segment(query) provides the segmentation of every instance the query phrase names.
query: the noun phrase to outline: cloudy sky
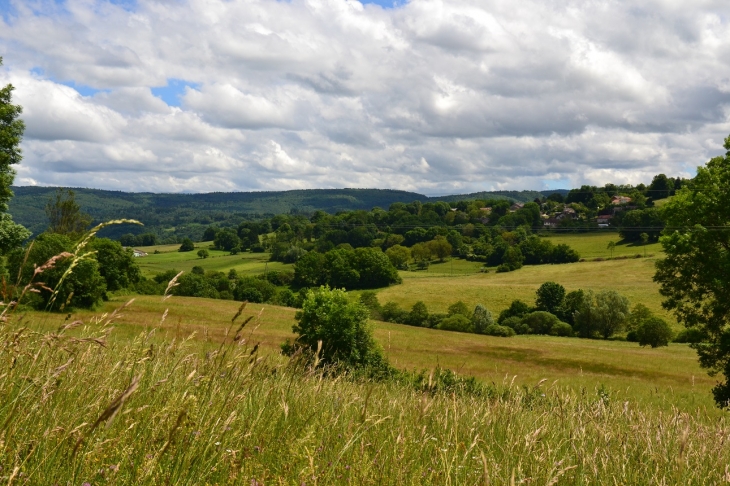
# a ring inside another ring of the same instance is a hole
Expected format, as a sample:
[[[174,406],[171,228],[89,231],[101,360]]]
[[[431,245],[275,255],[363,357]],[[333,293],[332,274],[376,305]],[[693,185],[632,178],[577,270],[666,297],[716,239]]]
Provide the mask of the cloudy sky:
[[[17,185],[57,185],[138,191],[188,192],[354,187],[397,188],[434,195],[485,190],[568,188],[583,184],[649,182],[655,173],[689,176],[710,157],[722,153],[722,141],[730,132],[730,11],[726,0],[604,0],[378,0],[364,3],[345,0],[0,0],[0,83],[13,82],[27,127],[23,146],[25,158],[18,170]]]

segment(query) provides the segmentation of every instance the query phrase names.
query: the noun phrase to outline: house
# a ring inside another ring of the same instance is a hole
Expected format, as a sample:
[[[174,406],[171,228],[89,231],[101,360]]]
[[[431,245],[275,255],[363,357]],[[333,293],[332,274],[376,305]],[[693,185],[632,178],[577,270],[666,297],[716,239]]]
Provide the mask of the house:
[[[509,210],[512,212],[516,211],[523,208],[525,204],[521,203],[515,203],[510,206]]]
[[[145,252],[137,249],[133,249],[133,256],[136,257],[146,257],[148,254]]]
[[[613,218],[613,215],[599,215],[597,218],[597,222],[600,228],[601,227],[608,227],[610,223]]]
[[[613,205],[621,205],[630,203],[633,199],[631,197],[623,196],[614,196],[611,201],[612,206]]]
[[[543,226],[546,227],[555,227],[558,225],[559,221],[557,218],[548,218],[543,222]]]
[[[492,209],[491,207],[483,207],[481,208],[480,209],[480,210],[486,212],[491,213]]]

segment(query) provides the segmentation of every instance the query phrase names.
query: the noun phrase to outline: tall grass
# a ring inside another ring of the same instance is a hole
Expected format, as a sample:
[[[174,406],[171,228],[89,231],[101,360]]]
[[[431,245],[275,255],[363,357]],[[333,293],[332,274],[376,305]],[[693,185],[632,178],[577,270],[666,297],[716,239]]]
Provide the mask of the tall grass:
[[[248,322],[234,319],[223,341],[203,351],[189,339],[162,341],[151,328],[130,339],[113,340],[114,323],[126,309],[85,321],[62,321],[56,330],[41,332],[24,316],[10,315],[0,325],[0,484],[179,484],[614,484],[715,484],[730,481],[730,426],[726,416],[715,420],[699,413],[661,412],[639,404],[616,400],[609,389],[570,391],[544,382],[523,388],[508,382],[494,386],[493,394],[442,393],[429,386],[417,388],[408,383],[360,381],[344,377],[334,379],[290,361],[260,357],[249,336],[264,314]]]

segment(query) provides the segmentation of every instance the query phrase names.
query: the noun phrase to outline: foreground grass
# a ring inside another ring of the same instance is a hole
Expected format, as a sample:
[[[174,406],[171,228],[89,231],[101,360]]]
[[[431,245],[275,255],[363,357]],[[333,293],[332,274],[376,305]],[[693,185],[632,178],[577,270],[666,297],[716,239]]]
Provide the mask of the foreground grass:
[[[440,394],[395,383],[373,383],[324,378],[320,373],[272,358],[265,359],[252,346],[256,337],[248,330],[266,322],[251,321],[239,334],[226,315],[228,334],[209,336],[207,351],[189,339],[162,339],[154,329],[137,332],[133,338],[115,338],[115,315],[40,333],[24,327],[32,321],[1,324],[0,335],[0,481],[9,484],[308,484],[617,484],[715,484],[730,480],[730,427],[725,416],[659,410],[631,400],[618,400],[605,388],[576,391],[545,382],[522,388],[507,381],[494,386],[489,396],[475,397],[458,393]]]

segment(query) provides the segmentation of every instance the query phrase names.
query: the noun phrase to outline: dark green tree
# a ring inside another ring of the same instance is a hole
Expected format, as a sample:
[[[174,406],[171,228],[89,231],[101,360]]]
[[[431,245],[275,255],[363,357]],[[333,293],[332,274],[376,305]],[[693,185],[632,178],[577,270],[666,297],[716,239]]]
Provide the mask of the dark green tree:
[[[89,215],[82,213],[79,205],[76,201],[74,191],[70,189],[58,188],[56,192],[55,197],[48,201],[45,207],[45,211],[49,222],[48,232],[58,234],[67,235],[72,239],[80,237],[87,229],[92,220]]]
[[[9,200],[14,196],[11,188],[14,178],[15,172],[12,166],[19,163],[22,159],[22,153],[20,146],[25,126],[20,117],[22,110],[21,106],[12,104],[12,92],[15,88],[9,84],[0,89],[0,255],[5,253],[18,246],[31,235],[24,227],[13,222],[12,217],[7,213]],[[0,66],[2,66],[2,60],[0,56]]]
[[[207,249],[199,249],[197,253],[197,256],[202,259],[205,259],[209,257],[209,253]]]
[[[422,301],[417,301],[413,306],[407,318],[407,322],[409,325],[421,327],[424,326],[428,318],[429,314],[426,304]]]
[[[485,306],[481,304],[477,304],[473,312],[471,320],[472,324],[473,332],[480,334],[484,334],[486,329],[490,326],[495,325],[494,319],[491,313]]]
[[[662,215],[668,228],[660,239],[666,258],[657,262],[654,280],[660,284],[660,292],[664,298],[663,307],[673,311],[678,321],[688,327],[700,329],[707,337],[708,341],[692,344],[698,354],[700,363],[711,375],[724,374],[724,381],[714,387],[713,392],[716,403],[721,407],[730,407],[730,136],[724,142],[726,154],[712,159],[703,167],[699,167],[696,176],[687,187],[683,187],[662,209]]]
[[[131,250],[123,248],[119,242],[104,238],[95,238],[89,245],[89,249],[96,252],[95,258],[99,264],[99,272],[106,282],[106,289],[110,291],[115,291],[130,288],[141,280],[142,275]]]
[[[30,294],[28,303],[37,309],[58,310],[62,308],[92,308],[101,301],[106,291],[106,283],[99,271],[99,263],[94,259],[79,259],[71,272],[61,281],[63,274],[72,265],[73,257],[69,255],[74,249],[72,241],[65,235],[43,233],[34,240],[30,249],[17,248],[8,255],[8,267],[11,275],[21,275],[20,285],[22,286],[30,282],[43,282],[44,286],[36,293]],[[70,256],[57,259],[56,263],[34,277],[34,267],[41,267],[53,258],[65,252]],[[52,289],[59,291],[51,307]]]
[[[218,231],[215,236],[214,241],[214,245],[216,249],[228,251],[236,247],[240,247],[241,241],[237,234],[233,229],[226,228]]]
[[[644,346],[648,345],[654,348],[661,346],[668,346],[668,343],[672,340],[673,334],[672,329],[664,319],[654,316],[643,321],[636,330],[636,336],[640,345]]]
[[[178,251],[181,252],[186,252],[193,251],[195,247],[194,244],[191,239],[186,237],[187,238],[184,238]]]
[[[563,306],[566,293],[565,288],[561,285],[555,282],[545,282],[539,288],[538,287],[535,306],[537,310],[551,313],[558,316],[562,311]]]

